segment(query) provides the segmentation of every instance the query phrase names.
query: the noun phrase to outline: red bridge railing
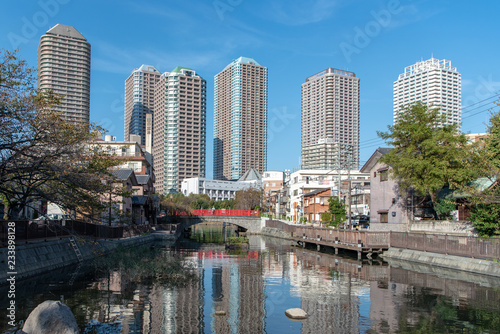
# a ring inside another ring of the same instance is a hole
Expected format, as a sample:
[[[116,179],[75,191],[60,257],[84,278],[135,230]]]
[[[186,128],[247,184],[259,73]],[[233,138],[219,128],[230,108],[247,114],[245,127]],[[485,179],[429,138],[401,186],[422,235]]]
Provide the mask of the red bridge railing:
[[[222,209],[196,209],[191,211],[192,215],[213,215],[234,216],[245,216],[258,217],[259,215],[259,211],[257,210],[244,210]]]

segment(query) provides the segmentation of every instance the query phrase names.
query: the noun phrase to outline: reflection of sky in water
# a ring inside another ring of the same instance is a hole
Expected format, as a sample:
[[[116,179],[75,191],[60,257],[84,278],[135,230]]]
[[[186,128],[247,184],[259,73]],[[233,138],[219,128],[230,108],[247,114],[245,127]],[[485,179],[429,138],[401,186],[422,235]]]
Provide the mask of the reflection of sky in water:
[[[266,313],[265,328],[267,333],[300,333],[302,325],[301,321],[293,321],[287,318],[285,311],[291,308],[301,308],[301,299],[295,294],[291,295],[292,288],[289,280],[283,278],[272,277],[266,278],[265,291],[266,298],[265,305]]]
[[[359,303],[358,307],[359,313],[359,324],[360,332],[363,333],[367,332],[370,328],[371,324],[370,313],[371,304],[370,295],[370,288],[360,289],[358,296]]]

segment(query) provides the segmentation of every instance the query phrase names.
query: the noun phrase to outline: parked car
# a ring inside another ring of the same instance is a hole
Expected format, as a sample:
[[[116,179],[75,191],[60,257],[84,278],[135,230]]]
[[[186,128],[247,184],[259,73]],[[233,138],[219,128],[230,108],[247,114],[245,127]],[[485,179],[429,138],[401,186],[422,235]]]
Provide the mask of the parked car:
[[[351,218],[351,225],[357,229],[360,228],[367,228],[369,225],[370,221],[370,217],[366,215],[357,215]]]
[[[33,224],[37,224],[35,225],[41,226],[49,222],[56,221],[60,221],[69,220],[71,219],[70,215],[64,214],[45,214],[41,216],[31,221],[30,220],[30,225]]]

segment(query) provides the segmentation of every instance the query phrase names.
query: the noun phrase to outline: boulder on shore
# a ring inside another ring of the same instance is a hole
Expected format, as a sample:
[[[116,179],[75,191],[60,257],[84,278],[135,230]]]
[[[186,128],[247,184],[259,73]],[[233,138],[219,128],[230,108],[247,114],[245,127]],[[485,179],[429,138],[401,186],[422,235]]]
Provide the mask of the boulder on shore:
[[[45,301],[37,306],[29,315],[23,327],[23,332],[30,334],[38,333],[45,334],[43,333],[58,334],[78,334],[79,330],[74,315],[68,306],[59,301]]]
[[[299,308],[293,308],[285,311],[286,316],[291,319],[298,320],[306,319],[307,317],[307,313],[303,310]]]

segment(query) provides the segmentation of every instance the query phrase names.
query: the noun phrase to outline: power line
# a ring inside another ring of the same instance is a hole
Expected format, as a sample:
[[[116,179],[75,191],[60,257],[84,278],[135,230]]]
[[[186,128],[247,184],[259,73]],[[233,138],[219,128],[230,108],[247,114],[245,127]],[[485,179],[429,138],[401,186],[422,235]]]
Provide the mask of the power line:
[[[463,112],[463,110],[475,105],[483,102],[498,96],[500,95],[500,93],[496,93],[498,94],[495,94],[485,99],[474,103],[468,106],[462,107],[461,109]],[[462,113],[465,113],[470,112],[468,111],[464,112]]]

